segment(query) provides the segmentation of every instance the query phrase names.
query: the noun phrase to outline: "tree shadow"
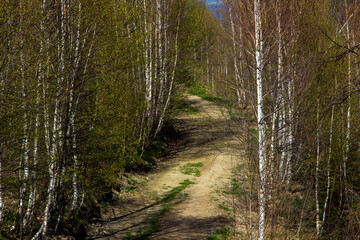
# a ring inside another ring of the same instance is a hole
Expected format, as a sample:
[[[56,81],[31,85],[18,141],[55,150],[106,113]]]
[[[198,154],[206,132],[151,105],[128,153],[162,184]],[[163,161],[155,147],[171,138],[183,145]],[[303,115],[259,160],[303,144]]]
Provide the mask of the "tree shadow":
[[[170,218],[166,218],[160,221],[161,229],[159,233],[154,234],[151,238],[158,240],[170,240],[174,239],[181,240],[185,239],[189,240],[193,240],[206,239],[209,235],[213,233],[220,228],[221,228],[229,221],[224,217],[220,216],[201,218],[190,216],[181,216],[172,214]]]

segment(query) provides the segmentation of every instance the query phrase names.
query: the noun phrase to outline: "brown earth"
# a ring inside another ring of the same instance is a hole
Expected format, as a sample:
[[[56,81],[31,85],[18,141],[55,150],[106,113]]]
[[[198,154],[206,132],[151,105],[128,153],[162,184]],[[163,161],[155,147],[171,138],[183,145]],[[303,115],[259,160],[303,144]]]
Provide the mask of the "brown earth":
[[[213,103],[196,96],[188,95],[184,100],[201,112],[197,114],[187,114],[181,113],[174,117],[175,126],[177,130],[186,134],[186,139],[183,143],[182,150],[177,153],[176,157],[166,163],[163,169],[147,177],[148,183],[137,191],[125,194],[114,193],[118,196],[117,205],[104,212],[102,220],[97,220],[91,227],[87,239],[125,239],[131,235],[133,239],[179,240],[186,239],[190,240],[205,239],[217,229],[221,228],[226,222],[223,211],[218,208],[218,195],[215,191],[228,183],[232,168],[241,160],[242,147],[238,138],[239,134],[227,111]],[[163,214],[159,214],[165,203],[161,201],[166,194],[186,179],[194,182],[172,201],[171,209]],[[202,176],[184,174],[181,167],[188,163],[202,163],[203,167],[198,167]],[[155,231],[148,230],[151,234],[142,234],[154,224],[158,227]],[[159,216],[156,219],[150,216]],[[144,178],[139,177],[138,181]]]

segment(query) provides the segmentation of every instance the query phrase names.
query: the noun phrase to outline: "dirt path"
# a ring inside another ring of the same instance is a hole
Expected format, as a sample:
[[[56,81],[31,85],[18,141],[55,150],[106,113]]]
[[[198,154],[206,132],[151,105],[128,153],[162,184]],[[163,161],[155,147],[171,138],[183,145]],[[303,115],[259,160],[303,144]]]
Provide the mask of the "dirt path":
[[[233,166],[239,159],[241,147],[237,138],[237,133],[229,116],[225,110],[220,108],[214,103],[206,101],[196,96],[188,95],[185,101],[201,112],[197,114],[180,114],[174,120],[178,130],[187,133],[187,138],[185,146],[164,170],[152,175],[152,179],[141,192],[134,193],[131,199],[124,200],[120,204],[124,207],[112,209],[112,216],[106,220],[101,220],[95,223],[89,235],[89,239],[165,239],[204,239],[225,223],[222,211],[218,209],[217,196],[214,190],[227,183]],[[168,197],[172,190],[189,180],[192,182],[175,198],[167,201]],[[189,175],[188,169],[193,173]]]

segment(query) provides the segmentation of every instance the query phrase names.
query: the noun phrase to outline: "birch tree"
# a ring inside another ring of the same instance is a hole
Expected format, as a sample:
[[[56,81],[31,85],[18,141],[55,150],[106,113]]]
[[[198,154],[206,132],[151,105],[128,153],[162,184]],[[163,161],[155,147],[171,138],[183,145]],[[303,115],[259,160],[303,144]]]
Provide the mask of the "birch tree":
[[[254,0],[254,7],[255,29],[255,39],[256,61],[256,68],[257,90],[257,119],[259,135],[259,153],[259,167],[260,179],[259,186],[259,200],[260,204],[259,213],[259,239],[264,239],[265,235],[265,210],[266,198],[265,194],[266,190],[266,173],[265,150],[266,146],[265,137],[265,124],[264,113],[262,85],[263,83],[263,71],[264,67],[263,58],[263,42],[262,27],[261,4],[260,0]]]

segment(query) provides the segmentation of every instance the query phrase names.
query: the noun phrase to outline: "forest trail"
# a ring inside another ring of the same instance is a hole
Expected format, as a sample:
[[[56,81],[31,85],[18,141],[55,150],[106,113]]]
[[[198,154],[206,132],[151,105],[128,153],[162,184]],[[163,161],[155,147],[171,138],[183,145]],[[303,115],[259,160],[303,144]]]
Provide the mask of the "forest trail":
[[[200,111],[196,114],[182,113],[174,117],[176,130],[186,134],[186,139],[182,148],[171,161],[167,163],[165,168],[151,175],[149,182],[139,191],[134,192],[131,197],[122,198],[113,209],[103,216],[103,220],[96,221],[91,228],[88,239],[157,239],[162,240],[169,239],[205,239],[217,229],[221,228],[226,221],[224,214],[218,207],[221,200],[215,190],[228,183],[232,168],[240,161],[240,155],[243,149],[237,137],[238,132],[226,109],[220,107],[216,104],[195,96],[189,95],[185,98],[185,102]]]

